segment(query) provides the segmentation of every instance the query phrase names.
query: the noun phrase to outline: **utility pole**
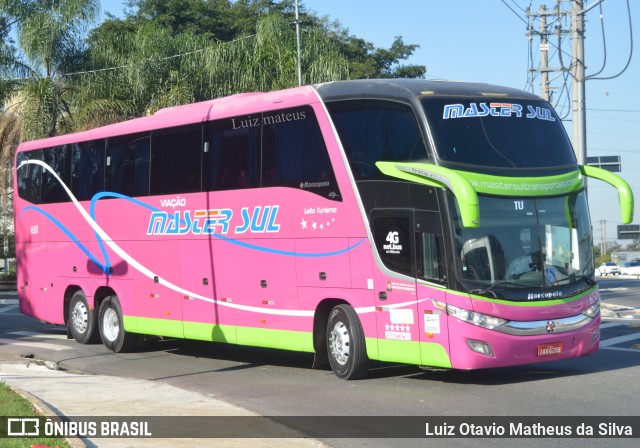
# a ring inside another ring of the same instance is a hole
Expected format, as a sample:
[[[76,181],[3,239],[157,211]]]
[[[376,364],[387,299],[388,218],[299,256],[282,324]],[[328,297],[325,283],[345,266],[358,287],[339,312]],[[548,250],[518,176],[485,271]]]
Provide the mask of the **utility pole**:
[[[533,43],[533,37],[537,35],[540,39],[539,52],[540,50],[540,64],[538,68],[530,67],[528,70],[532,79],[534,73],[540,73],[541,79],[541,95],[546,101],[551,101],[551,89],[550,85],[549,74],[553,72],[566,72],[571,69],[563,66],[549,67],[549,52],[550,48],[549,37],[553,35],[557,36],[560,41],[563,34],[568,34],[568,31],[562,28],[562,18],[568,15],[568,13],[560,10],[560,2],[568,0],[556,0],[558,3],[555,8],[551,11],[547,9],[546,5],[541,5],[538,12],[532,12],[529,7],[526,11],[526,15],[529,20],[529,25],[526,34],[531,44]],[[535,32],[531,22],[539,19],[539,28]],[[554,25],[554,31],[550,31],[551,25]]]
[[[572,22],[572,68],[571,73],[573,78],[572,89],[572,114],[573,120],[572,131],[572,140],[577,159],[580,165],[586,164],[586,104],[584,42],[585,34],[583,0],[572,0],[572,8],[571,12]]]
[[[548,54],[549,46],[547,28],[547,20],[546,5],[542,4],[540,7],[540,38],[541,42],[540,45],[541,61],[540,65],[541,81],[541,90],[542,98],[547,101],[550,101],[549,84]]]
[[[571,107],[572,113],[572,142],[578,163],[582,165],[586,164],[586,123],[585,62],[584,41],[585,35],[584,16],[587,11],[583,9],[584,0],[556,0],[554,11],[549,11],[545,5],[540,5],[539,12],[535,13],[528,9],[526,15],[529,20],[539,20],[539,29],[535,32],[530,24],[526,34],[532,42],[533,35],[540,35],[540,64],[538,68],[530,67],[529,73],[541,73],[541,95],[545,100],[550,101],[550,85],[549,72],[567,72],[571,75],[572,81]],[[562,61],[562,48],[558,48],[558,52],[561,63],[559,67],[549,67],[549,36],[553,34],[557,36],[560,43],[563,34],[568,34],[569,31],[562,29],[563,18],[571,16],[571,28],[570,32],[572,44],[571,63],[567,68]],[[571,11],[563,11],[560,5],[571,2]],[[549,31],[551,25],[555,26],[555,31]],[[554,20],[547,20],[550,16]]]
[[[298,0],[295,0],[295,9],[296,29],[297,51],[297,61],[298,81],[298,85],[302,87],[302,78],[301,55],[301,33],[300,26],[299,11]]]
[[[601,247],[600,245],[601,251],[601,255],[606,255],[607,251],[606,228],[606,220],[600,220],[601,228]]]

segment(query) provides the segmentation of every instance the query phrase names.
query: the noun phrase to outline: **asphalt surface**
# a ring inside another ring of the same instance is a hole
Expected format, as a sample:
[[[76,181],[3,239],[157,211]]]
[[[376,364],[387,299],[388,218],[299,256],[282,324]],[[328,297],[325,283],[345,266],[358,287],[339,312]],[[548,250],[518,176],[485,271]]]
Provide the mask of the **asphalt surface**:
[[[204,395],[157,382],[112,376],[68,373],[57,369],[55,363],[40,361],[36,359],[17,359],[0,352],[0,379],[33,403],[45,416],[80,416],[90,419],[94,417],[99,418],[97,425],[111,417],[118,419],[124,417],[140,417],[141,421],[161,416],[200,417],[235,417],[242,423],[250,422],[260,427],[249,432],[248,438],[228,437],[204,438],[164,438],[150,437],[128,438],[78,437],[67,439],[72,447],[173,447],[178,446],[201,447],[239,447],[244,446],[267,447],[326,447],[318,440],[305,438],[299,433],[273,422],[260,420],[260,416],[244,408]],[[636,308],[602,302],[602,319],[626,321],[640,319],[640,311]],[[18,305],[16,292],[0,292],[0,303],[4,306]],[[262,431],[265,437],[255,436]]]
[[[58,370],[56,364],[35,359],[18,359],[5,355],[0,350],[0,379],[21,395],[29,400],[46,416],[81,416],[85,418],[95,417],[96,434],[100,436],[102,421],[120,421],[118,429],[111,428],[108,434],[121,433],[126,430],[133,432],[133,425],[126,426],[120,422],[121,417],[141,417],[137,421],[143,423],[149,421],[171,424],[171,419],[153,419],[160,416],[171,417],[180,416],[183,422],[188,422],[188,417],[237,417],[237,419],[213,419],[208,421],[236,424],[247,423],[260,425],[249,433],[250,438],[229,437],[201,438],[156,438],[150,428],[140,432],[144,435],[150,432],[152,436],[131,438],[71,437],[67,438],[72,447],[174,447],[178,446],[199,447],[310,447],[318,448],[327,446],[316,440],[305,438],[299,433],[273,422],[261,420],[257,414],[229,403],[214,398],[161,383],[143,380],[100,375],[74,374]],[[18,305],[15,293],[0,293],[0,300],[4,306]]]

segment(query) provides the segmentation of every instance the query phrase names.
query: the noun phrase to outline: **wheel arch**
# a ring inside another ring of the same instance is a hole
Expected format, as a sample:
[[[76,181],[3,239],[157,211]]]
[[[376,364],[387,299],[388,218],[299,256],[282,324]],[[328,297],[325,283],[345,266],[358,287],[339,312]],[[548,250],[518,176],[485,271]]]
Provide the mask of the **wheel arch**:
[[[326,330],[329,316],[334,307],[341,304],[351,305],[347,300],[336,298],[326,298],[318,303],[315,310],[313,324],[313,344],[315,353],[312,368],[317,368],[329,365],[329,361],[327,351]]]
[[[85,292],[79,285],[73,284],[67,286],[64,293],[63,298],[63,318],[66,326],[69,322],[69,310],[71,299],[76,292],[81,291]],[[86,297],[86,292],[85,295]]]
[[[106,297],[113,296],[117,296],[117,295],[114,289],[108,286],[101,286],[97,288],[94,294],[94,305],[96,309],[100,309],[99,308],[102,302]]]

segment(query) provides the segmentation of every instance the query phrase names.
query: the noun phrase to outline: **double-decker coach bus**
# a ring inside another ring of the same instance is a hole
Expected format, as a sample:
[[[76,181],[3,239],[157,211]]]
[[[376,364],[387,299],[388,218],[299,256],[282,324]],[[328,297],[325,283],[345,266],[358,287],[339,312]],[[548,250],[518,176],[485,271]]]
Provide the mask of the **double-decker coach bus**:
[[[599,345],[600,299],[594,276],[591,227],[585,191],[585,177],[600,178],[619,191],[623,223],[632,220],[633,200],[629,187],[620,177],[596,168],[578,165],[561,121],[548,103],[523,91],[491,85],[410,80],[335,82],[268,93],[243,94],[159,111],[154,115],[78,133],[21,144],[16,154],[15,213],[19,304],[23,313],[54,324],[66,324],[70,335],[82,344],[100,340],[113,352],[133,350],[146,335],[202,340],[315,353],[314,366],[330,364],[338,378],[353,379],[365,376],[370,359],[461,370],[487,368],[569,358],[593,353]]]

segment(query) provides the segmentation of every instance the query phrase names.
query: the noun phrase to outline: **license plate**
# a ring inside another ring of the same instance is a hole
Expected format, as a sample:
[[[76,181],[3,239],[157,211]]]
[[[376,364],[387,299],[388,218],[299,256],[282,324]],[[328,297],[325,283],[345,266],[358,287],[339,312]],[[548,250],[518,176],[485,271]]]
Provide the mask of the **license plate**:
[[[562,351],[562,343],[555,343],[551,344],[547,344],[539,345],[537,349],[537,356],[540,357],[556,355],[560,354]]]

